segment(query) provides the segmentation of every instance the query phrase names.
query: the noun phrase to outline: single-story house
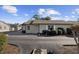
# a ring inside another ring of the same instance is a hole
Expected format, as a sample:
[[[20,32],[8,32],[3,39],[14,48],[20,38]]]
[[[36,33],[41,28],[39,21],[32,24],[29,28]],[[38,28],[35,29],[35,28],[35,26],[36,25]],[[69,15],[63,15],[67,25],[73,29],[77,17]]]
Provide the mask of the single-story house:
[[[10,31],[10,25],[9,24],[2,21],[0,21],[0,32],[3,32]]]
[[[44,29],[45,30],[50,30],[48,29],[57,30],[59,28],[63,28],[65,31],[66,33],[66,29],[69,28],[74,24],[79,24],[79,22],[70,21],[56,20],[30,20],[22,24],[22,30],[26,32],[27,33],[34,33],[32,34],[42,33]]]

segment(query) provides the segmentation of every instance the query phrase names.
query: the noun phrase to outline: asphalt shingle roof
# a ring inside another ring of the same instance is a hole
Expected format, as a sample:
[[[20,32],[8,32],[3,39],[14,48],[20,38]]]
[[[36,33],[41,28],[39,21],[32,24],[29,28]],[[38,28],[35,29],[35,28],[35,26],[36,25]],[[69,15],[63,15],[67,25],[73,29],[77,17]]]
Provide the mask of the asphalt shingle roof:
[[[40,24],[58,24],[63,25],[61,24],[65,25],[68,25],[79,24],[79,22],[76,22],[72,21],[74,22],[69,21],[57,20],[31,20],[24,23],[24,24],[28,25],[33,24],[33,25]]]

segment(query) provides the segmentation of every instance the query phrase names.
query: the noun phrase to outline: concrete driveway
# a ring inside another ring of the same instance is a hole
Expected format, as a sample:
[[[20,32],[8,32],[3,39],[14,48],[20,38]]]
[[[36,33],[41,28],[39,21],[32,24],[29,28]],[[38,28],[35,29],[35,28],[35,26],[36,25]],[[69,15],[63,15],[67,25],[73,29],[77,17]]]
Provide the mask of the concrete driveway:
[[[70,37],[62,36],[55,36],[47,37],[43,37],[35,35],[9,35],[8,38],[9,38],[9,42],[15,42],[20,43],[33,42],[35,43],[38,42],[43,43],[41,42],[45,43],[47,42],[50,43],[58,43],[64,45],[69,45],[76,44],[74,38]],[[35,42],[35,41],[36,41],[37,42]]]
[[[29,53],[33,50],[31,49],[38,48],[45,48],[46,49],[55,51],[55,54],[57,52],[58,53],[57,49],[59,49],[63,46],[61,45],[76,45],[75,40],[74,42],[74,38],[63,36],[55,36],[47,37],[43,37],[39,36],[39,37],[36,35],[9,35],[8,38],[9,38],[8,42],[11,43],[19,45],[21,49],[21,53]]]

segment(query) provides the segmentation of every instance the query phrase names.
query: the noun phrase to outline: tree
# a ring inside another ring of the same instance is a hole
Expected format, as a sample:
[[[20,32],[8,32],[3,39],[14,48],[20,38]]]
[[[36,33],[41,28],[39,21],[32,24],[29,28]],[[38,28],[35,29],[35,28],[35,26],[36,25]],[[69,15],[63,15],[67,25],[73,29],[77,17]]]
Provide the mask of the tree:
[[[50,20],[52,19],[48,16],[44,18],[46,19],[44,20]]]
[[[32,17],[36,20],[40,20],[40,16],[36,14]]]

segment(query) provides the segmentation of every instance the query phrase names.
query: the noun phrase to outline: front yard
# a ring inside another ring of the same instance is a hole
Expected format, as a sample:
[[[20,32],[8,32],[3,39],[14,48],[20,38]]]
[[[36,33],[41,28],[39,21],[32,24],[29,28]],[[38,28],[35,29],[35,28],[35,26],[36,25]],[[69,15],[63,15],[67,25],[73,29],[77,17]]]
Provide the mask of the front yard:
[[[58,36],[47,36],[49,37],[45,36],[41,36],[33,35],[29,35],[25,34],[27,35],[19,34],[21,35],[16,34],[12,33],[14,34],[9,35],[11,34],[8,35],[8,43],[14,44],[20,46],[20,48],[13,45],[7,45],[6,50],[5,48],[4,54],[19,54],[21,52],[23,54],[30,54],[33,49],[38,48],[44,48],[48,49],[48,51],[52,50],[53,52],[53,54],[71,54],[69,53],[74,54],[78,53],[78,47],[76,45],[74,38],[72,37],[62,35]],[[63,46],[64,45],[66,46]],[[70,46],[67,46],[68,45]]]

